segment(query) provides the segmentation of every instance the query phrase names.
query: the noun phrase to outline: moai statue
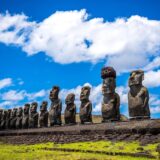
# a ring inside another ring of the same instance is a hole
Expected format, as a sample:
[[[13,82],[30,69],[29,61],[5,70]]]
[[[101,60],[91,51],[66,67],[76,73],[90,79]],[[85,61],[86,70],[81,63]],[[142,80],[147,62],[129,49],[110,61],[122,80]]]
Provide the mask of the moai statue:
[[[66,107],[64,115],[65,123],[66,124],[75,124],[76,122],[76,105],[74,103],[75,98],[75,94],[71,93],[69,94],[68,94],[65,100]]]
[[[16,118],[17,116],[16,123],[16,129],[21,129],[22,127],[22,122],[23,108],[21,107],[19,107],[17,113]]]
[[[1,130],[1,126],[3,114],[3,109],[0,109],[0,128]]]
[[[6,129],[10,129],[11,116],[11,114],[12,110],[10,109],[8,109],[6,119]]]
[[[11,112],[10,128],[12,129],[16,129],[16,122],[17,116],[16,118],[17,112],[17,108],[13,108]]]
[[[28,103],[24,105],[24,109],[22,119],[22,127],[23,129],[27,129],[29,126],[29,117],[30,103],[29,105]]]
[[[116,71],[111,67],[103,67],[101,71],[101,78],[103,79],[102,90],[103,97],[102,106],[102,122],[117,121],[121,120],[120,119],[120,112],[119,108],[120,104],[120,98],[118,94],[118,93],[115,92],[116,84]]]
[[[80,107],[80,120],[81,124],[88,123],[92,123],[92,104],[90,100],[89,101],[90,89],[92,89],[88,86],[84,86],[83,88],[82,86],[80,97],[81,104]]]
[[[31,105],[29,119],[29,128],[37,128],[38,126],[38,114],[37,110],[38,104],[37,102],[33,102]]]
[[[40,107],[40,112],[39,119],[39,123],[40,127],[48,127],[48,113],[47,108],[48,102],[47,101],[43,101]]]
[[[49,113],[50,126],[59,125],[61,125],[62,121],[61,123],[61,117],[62,103],[60,99],[58,97],[59,92],[60,88],[58,86],[54,86],[50,92],[50,96],[49,97],[51,101],[51,105]]]
[[[6,123],[7,113],[6,109],[5,111],[4,109],[2,114],[0,127],[1,129],[5,129],[6,127]]]
[[[130,89],[128,95],[129,111],[129,115],[131,119],[146,119],[150,118],[150,111],[148,101],[149,103],[149,94],[147,88],[143,86],[142,82],[144,79],[144,71],[140,70],[134,70],[136,71],[132,71],[129,78],[129,85]]]

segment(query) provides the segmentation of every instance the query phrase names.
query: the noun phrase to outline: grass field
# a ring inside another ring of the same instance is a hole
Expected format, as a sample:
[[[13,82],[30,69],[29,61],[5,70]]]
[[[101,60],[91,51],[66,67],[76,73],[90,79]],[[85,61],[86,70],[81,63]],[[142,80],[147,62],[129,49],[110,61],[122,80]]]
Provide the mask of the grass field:
[[[158,153],[156,152],[156,148],[158,144],[151,144],[144,146],[140,146],[137,142],[131,143],[123,142],[119,142],[115,143],[107,141],[100,141],[96,142],[84,142],[65,144],[57,144],[49,143],[30,145],[16,145],[6,144],[0,143],[0,160],[11,160],[9,159],[16,160],[129,160],[147,160],[151,158],[146,158],[142,156],[141,157],[137,157],[124,155],[115,155],[118,153],[125,153],[134,154],[140,152],[149,153],[147,154],[154,156],[155,158],[153,159],[158,159]],[[92,151],[92,153],[88,153],[88,151]],[[101,153],[97,153],[97,151],[103,152]],[[104,153],[109,153],[109,155],[107,155]],[[69,149],[68,151],[66,150]]]

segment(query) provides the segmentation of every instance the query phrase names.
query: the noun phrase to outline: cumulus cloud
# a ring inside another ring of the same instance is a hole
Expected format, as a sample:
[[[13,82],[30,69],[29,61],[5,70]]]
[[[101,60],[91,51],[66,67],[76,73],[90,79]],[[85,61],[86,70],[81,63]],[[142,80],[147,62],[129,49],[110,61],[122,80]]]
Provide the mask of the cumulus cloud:
[[[134,68],[140,68],[148,65],[150,57],[157,57],[160,45],[160,21],[156,20],[150,20],[147,18],[136,15],[128,18],[118,18],[111,22],[106,21],[102,18],[91,18],[86,11],[85,9],[77,11],[78,10],[70,11],[58,11],[53,14],[42,21],[38,23],[29,21],[28,17],[23,14],[10,15],[9,13],[0,15],[0,21],[1,25],[0,32],[0,41],[7,44],[16,44],[20,45],[25,52],[29,55],[33,55],[43,51],[47,56],[51,57],[54,61],[63,64],[67,64],[75,62],[82,62],[84,61],[97,62],[100,60],[107,60],[107,65],[111,65],[121,72],[130,70]]]
[[[0,89],[7,87],[12,85],[12,79],[10,78],[6,78],[1,80],[0,81]]]
[[[1,95],[2,100],[9,101],[19,101],[24,99],[26,92],[23,90],[18,92],[15,90],[11,90],[7,92],[6,92]]]
[[[144,81],[144,85],[148,87],[156,87],[160,86],[160,70],[156,70],[158,71],[149,71],[145,73]]]
[[[38,98],[45,97],[47,93],[48,96],[48,91],[47,91],[43,89],[39,91],[34,93],[27,93],[26,96],[27,96],[29,100],[34,100]]]

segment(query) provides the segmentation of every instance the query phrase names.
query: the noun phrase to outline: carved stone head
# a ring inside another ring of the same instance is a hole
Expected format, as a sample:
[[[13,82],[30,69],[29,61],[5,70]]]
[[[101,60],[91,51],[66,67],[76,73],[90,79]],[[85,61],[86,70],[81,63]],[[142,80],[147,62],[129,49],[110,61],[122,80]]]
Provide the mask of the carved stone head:
[[[23,112],[23,108],[21,107],[19,107],[17,111],[17,116],[20,117],[22,116]]]
[[[47,111],[47,107],[48,103],[47,101],[43,101],[40,107],[40,111]]]
[[[11,114],[12,119],[14,117],[16,117],[17,112],[17,108],[13,108]]]
[[[30,113],[31,112],[32,113],[36,113],[37,112],[37,108],[38,104],[37,102],[33,102],[31,105]]]
[[[58,96],[60,88],[57,86],[53,86],[52,90],[50,92],[50,96],[49,97],[51,101],[59,98],[58,97]]]
[[[142,81],[144,80],[144,71],[140,70],[134,70],[136,71],[132,71],[129,78],[129,85],[130,87],[134,85],[142,85]]]
[[[75,96],[75,94],[71,93],[69,94],[68,94],[65,100],[65,104],[67,105],[70,104],[74,104]]]
[[[103,67],[101,70],[101,78],[104,79],[109,77],[116,78],[116,72],[113,67]]]
[[[102,88],[102,94],[104,95],[108,94],[115,93],[116,84],[115,79],[115,78],[110,77],[105,79],[105,83],[103,83]]]
[[[83,101],[88,101],[89,100],[90,90],[91,88],[89,86],[86,86],[82,87],[80,96],[80,100]]]
[[[24,105],[24,114],[27,114],[25,115],[29,114],[30,104],[29,105],[28,103]]]

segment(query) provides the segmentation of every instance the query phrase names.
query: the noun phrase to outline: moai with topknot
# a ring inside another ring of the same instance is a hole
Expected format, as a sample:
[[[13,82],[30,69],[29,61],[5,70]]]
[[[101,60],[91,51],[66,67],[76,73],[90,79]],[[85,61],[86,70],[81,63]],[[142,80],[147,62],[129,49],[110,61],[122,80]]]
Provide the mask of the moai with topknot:
[[[144,71],[140,70],[135,70],[130,73],[129,82],[129,87],[130,89],[128,95],[129,111],[129,115],[131,119],[149,119],[150,117],[149,101],[149,94],[147,88],[143,86],[142,82],[144,79]]]
[[[29,128],[37,128],[38,126],[38,114],[37,110],[38,104],[37,102],[33,102],[31,105],[29,119]]]
[[[29,105],[28,103],[24,105],[23,113],[22,120],[22,127],[23,129],[27,129],[29,126],[29,117],[30,103]]]
[[[21,107],[19,107],[17,113],[16,118],[17,116],[16,123],[16,129],[21,129],[22,127],[22,120],[23,112],[23,108]]]
[[[92,123],[92,104],[90,100],[89,101],[90,89],[92,89],[88,86],[84,86],[83,88],[82,86],[80,97],[81,104],[80,107],[80,120],[81,124],[90,123]]]
[[[6,124],[7,112],[8,111],[4,110],[2,112],[1,122],[0,126],[1,130],[5,129],[6,128]]]
[[[48,127],[48,112],[47,108],[48,102],[47,101],[43,101],[40,107],[39,123],[40,127]]]
[[[102,122],[115,121],[119,121],[120,119],[120,109],[119,111],[120,103],[120,98],[118,94],[118,93],[115,92],[116,86],[116,72],[113,67],[103,67],[101,71],[101,78],[103,79],[102,90],[103,97],[102,106]]]
[[[65,123],[66,124],[75,124],[76,122],[76,105],[74,103],[75,98],[75,94],[71,93],[69,94],[68,94],[65,100],[65,102],[66,106],[64,115]]]
[[[10,128],[11,118],[11,114],[12,110],[10,109],[7,110],[6,123],[6,129],[10,129],[11,127]]]
[[[51,89],[49,97],[51,101],[51,106],[49,112],[49,114],[50,126],[59,125],[61,125],[62,122],[61,119],[62,103],[58,96],[59,94],[60,88],[57,86],[53,86],[52,91]]]
[[[16,129],[16,122],[17,116],[16,118],[17,112],[17,108],[13,108],[11,112],[10,128],[12,129]]]

